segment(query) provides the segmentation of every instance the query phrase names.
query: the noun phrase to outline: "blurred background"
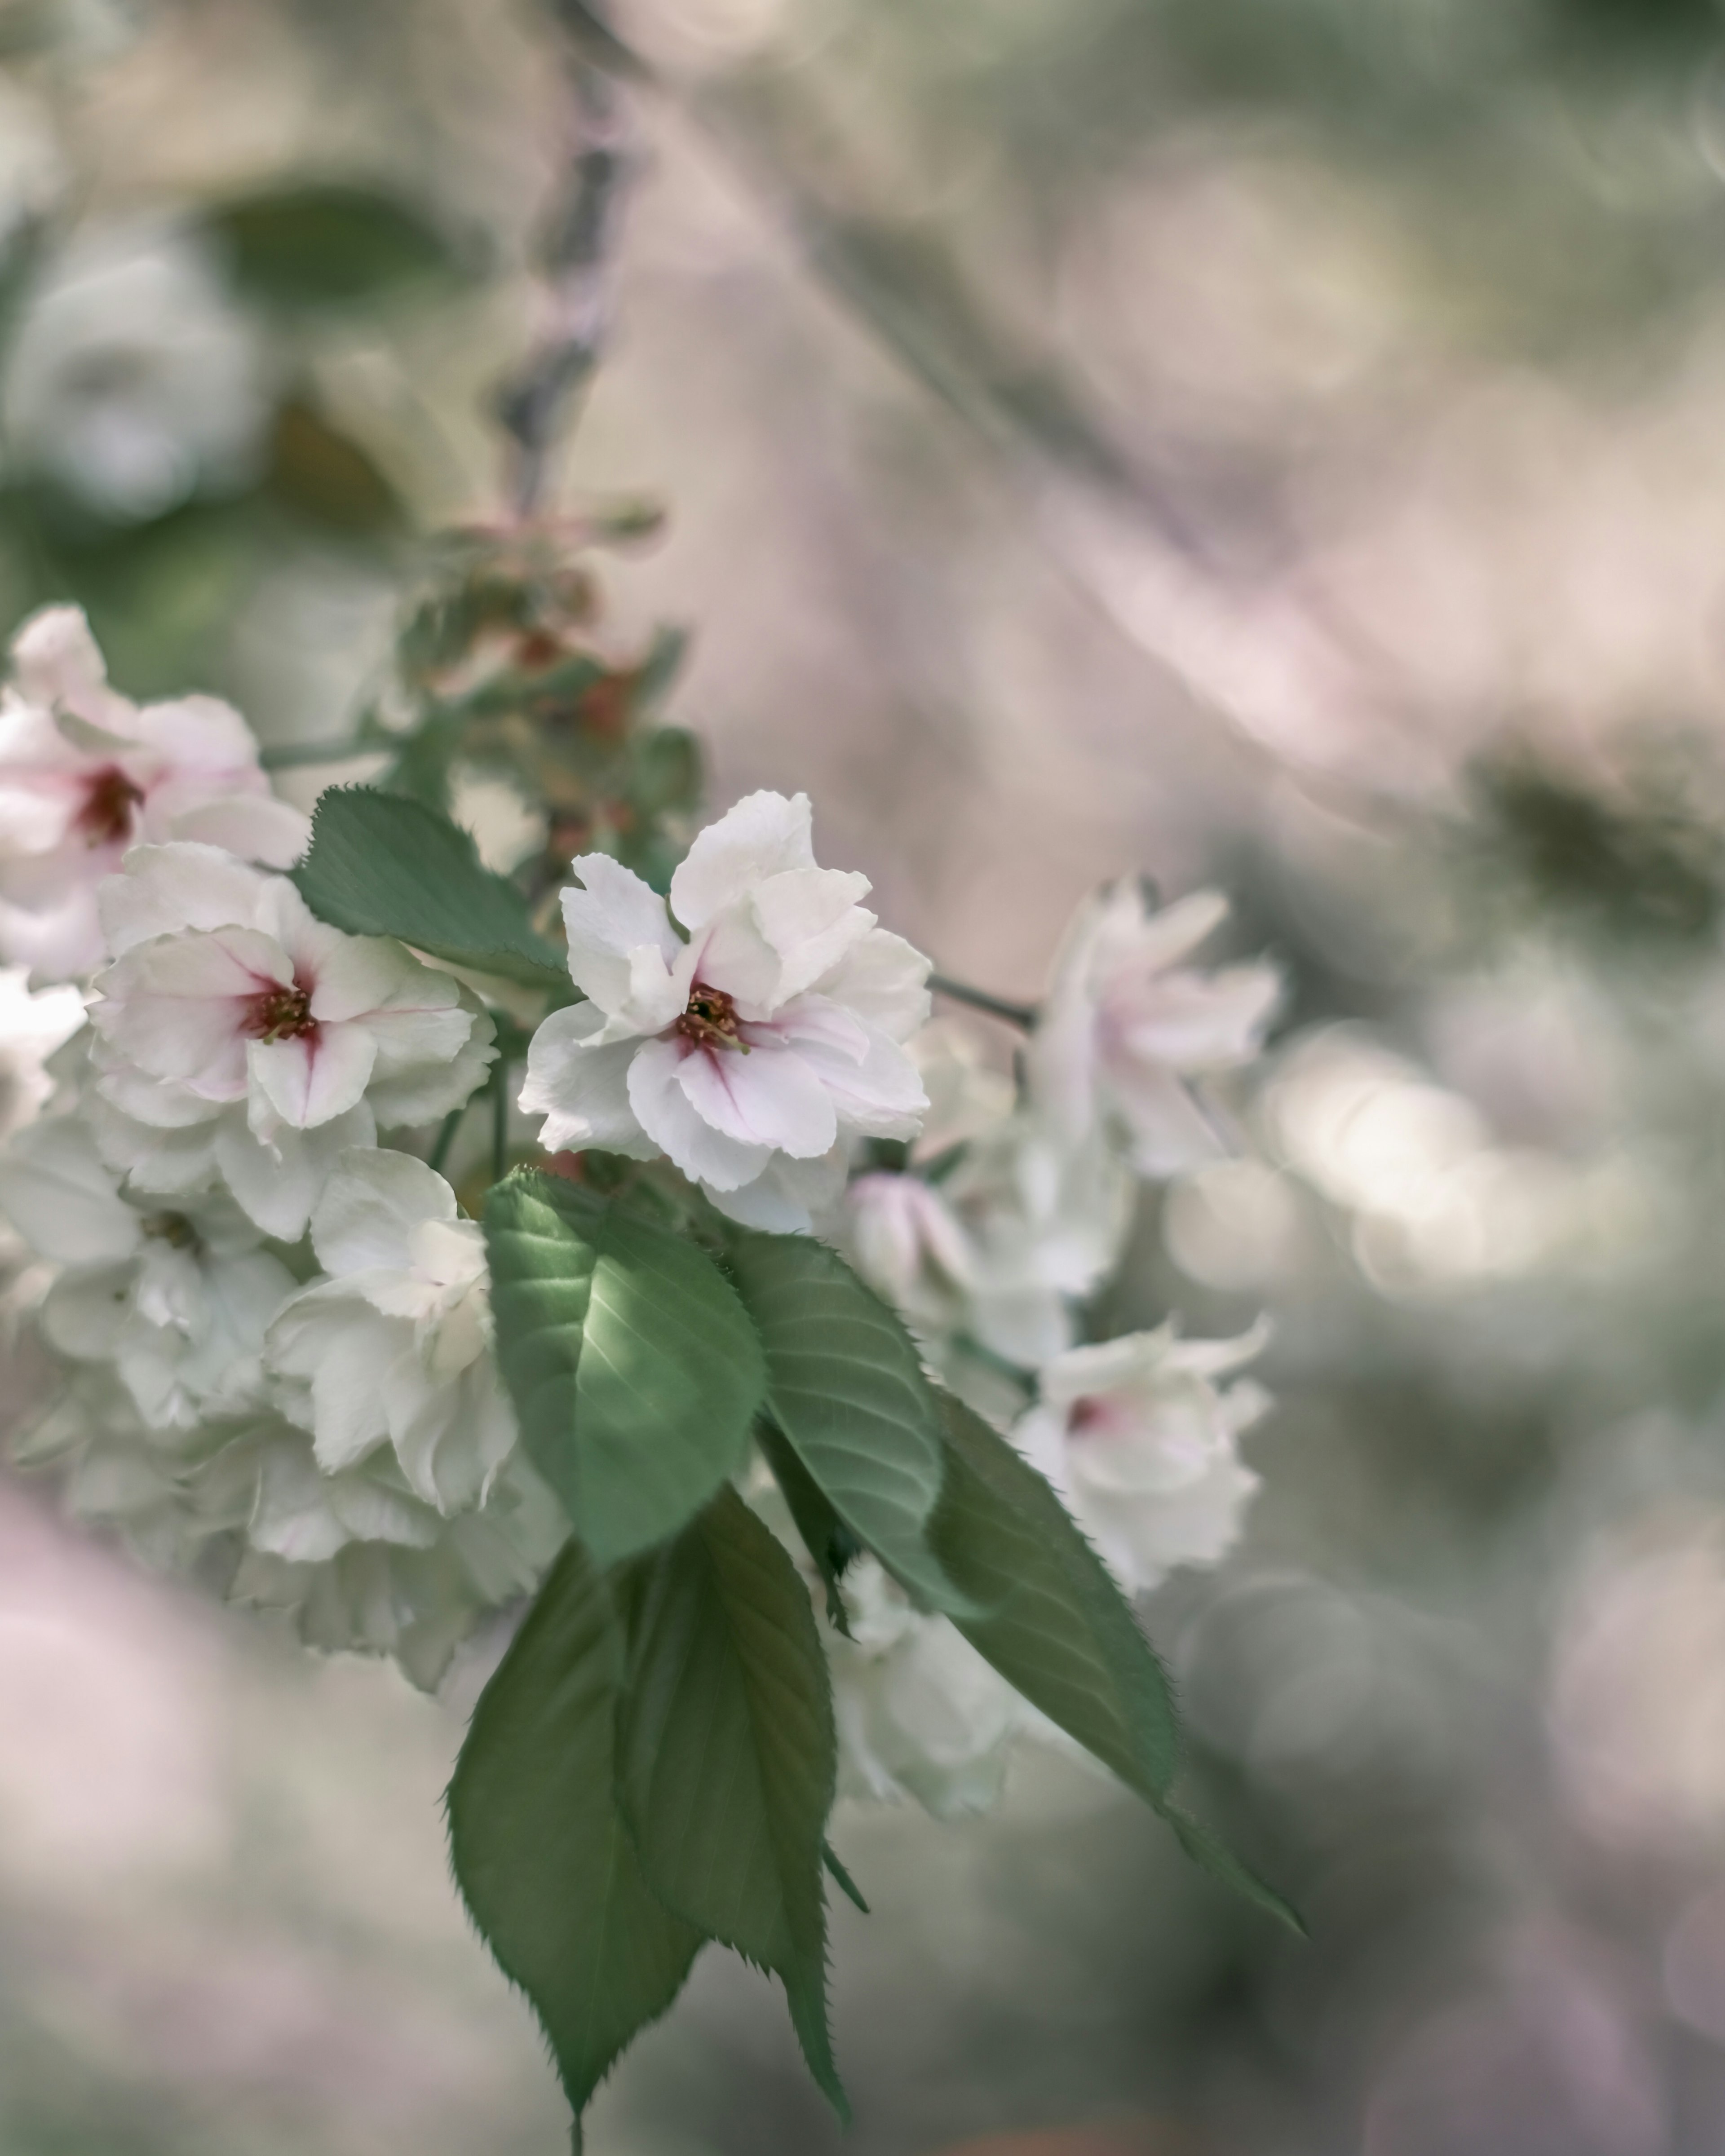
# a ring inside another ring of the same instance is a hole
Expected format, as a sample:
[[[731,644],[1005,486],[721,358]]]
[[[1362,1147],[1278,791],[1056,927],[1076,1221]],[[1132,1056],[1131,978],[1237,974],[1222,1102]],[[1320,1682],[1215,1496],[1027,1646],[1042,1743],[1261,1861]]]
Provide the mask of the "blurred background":
[[[1208,1804],[1311,1923],[1301,1946],[1192,1875],[1157,1825],[1066,1762],[1027,1758],[996,1815],[944,1826],[911,1811],[847,1814],[837,1840],[875,1913],[835,1910],[834,2029],[867,2156],[1700,2156],[1725,2142],[1725,14],[1701,0],[623,0],[610,20],[653,70],[605,118],[629,168],[608,347],[549,498],[662,503],[662,536],[604,557],[601,583],[620,647],[669,621],[693,633],[671,714],[702,737],[716,807],[759,784],[814,794],[822,859],[867,869],[884,919],[985,988],[1033,998],[1069,910],[1106,873],[1234,892],[1233,949],[1276,955],[1292,986],[1271,1055],[1238,1104],[1237,1151],[1147,1209],[1111,1319],[1227,1332],[1270,1311],[1276,1410],[1245,1442],[1264,1481],[1243,1546],[1217,1573],[1177,1575],[1146,1609],[1182,1691]],[[428,534],[499,510],[506,471],[494,393],[550,319],[536,274],[570,148],[567,45],[583,11],[496,0],[0,0],[0,629],[51,597],[82,602],[128,693],[208,688],[238,701],[308,802],[382,680]],[[315,1661],[256,1620],[208,1607],[59,1523],[50,1491],[0,1481],[0,2156],[534,2156],[564,2146],[563,2110],[528,2019],[465,1927],[447,1877],[438,1803],[468,1701],[424,1701],[388,1666]],[[766,1984],[713,1958],[595,2107],[598,2156],[813,2156],[840,2147]],[[15,986],[1,1011],[12,1118],[29,1107],[39,1022]]]

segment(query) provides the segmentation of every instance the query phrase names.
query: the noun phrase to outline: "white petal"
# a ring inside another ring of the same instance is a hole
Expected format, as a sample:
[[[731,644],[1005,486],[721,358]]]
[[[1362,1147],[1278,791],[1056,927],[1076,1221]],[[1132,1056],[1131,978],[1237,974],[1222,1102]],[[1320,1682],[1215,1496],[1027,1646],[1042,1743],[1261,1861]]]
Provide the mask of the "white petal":
[[[313,1033],[270,1042],[253,1040],[247,1046],[247,1064],[254,1091],[252,1122],[259,1136],[270,1136],[275,1118],[258,1113],[258,1094],[282,1122],[300,1130],[326,1124],[356,1106],[362,1097],[377,1056],[372,1032],[360,1024],[320,1024]]]
[[[235,794],[177,813],[172,819],[175,839],[201,842],[224,849],[244,861],[278,869],[287,869],[301,858],[310,844],[310,820],[301,811],[271,797]]]
[[[827,975],[811,984],[822,995],[844,1005],[893,1041],[905,1042],[929,1020],[930,998],[927,985],[932,962],[903,938],[877,927],[852,948]]]
[[[405,1268],[409,1265],[411,1230],[425,1221],[454,1222],[458,1213],[454,1191],[442,1176],[422,1161],[396,1151],[376,1149],[344,1151],[314,1213],[311,1229],[318,1261],[331,1275],[341,1276],[372,1267]]]
[[[519,1104],[524,1112],[545,1116],[539,1142],[548,1151],[591,1147],[636,1155],[649,1154],[655,1148],[642,1130],[629,1101],[627,1074],[640,1043],[632,1039],[605,1045],[590,1045],[590,1036],[603,1022],[600,1013],[590,1004],[554,1011],[540,1026],[531,1042]]]
[[[33,615],[17,634],[10,648],[13,675],[22,695],[34,705],[64,707],[95,724],[126,734],[133,732],[134,706],[106,686],[106,667],[81,608],[64,605],[48,608]]]
[[[1104,1005],[1110,1034],[1117,1038],[1130,1056],[1186,1073],[1233,1068],[1255,1055],[1281,994],[1281,976],[1271,965],[1254,965],[1228,969],[1212,977],[1189,972],[1164,974],[1147,983],[1129,987]]]
[[[571,978],[608,1014],[641,1009],[640,1031],[654,1030],[670,1022],[681,1005],[653,1016],[669,994],[668,977],[682,947],[661,896],[637,875],[607,856],[588,854],[572,861],[571,871],[580,881],[562,893]]]
[[[687,1175],[717,1190],[731,1190],[754,1179],[766,1166],[773,1151],[769,1145],[742,1142],[718,1132],[697,1111],[678,1081],[685,1044],[656,1040],[643,1043],[629,1064],[626,1079],[629,1098],[641,1130]]]
[[[812,845],[812,814],[808,795],[800,793],[790,798],[764,790],[743,798],[720,819],[699,833],[672,878],[670,906],[677,920],[691,931],[703,927],[725,908],[742,900],[769,875],[816,867]]]
[[[843,1190],[847,1163],[842,1144],[819,1160],[796,1161],[781,1154],[775,1157],[758,1177],[743,1186],[726,1189],[707,1183],[703,1186],[716,1208],[742,1224],[777,1233],[806,1233],[815,1219],[835,1204]]]
[[[837,1138],[837,1118],[831,1098],[818,1076],[794,1050],[766,1044],[747,1051],[700,1048],[680,1060],[677,1082],[702,1118],[723,1134],[745,1144],[766,1145],[803,1159],[827,1153]]]
[[[906,1139],[916,1137],[929,1105],[920,1073],[905,1050],[884,1035],[870,1033],[861,1063],[828,1049],[824,1043],[809,1041],[796,1051],[822,1082],[846,1127],[861,1134]]]
[[[126,855],[121,874],[104,880],[97,896],[110,952],[116,957],[139,943],[164,934],[253,924],[266,880],[255,870],[216,845],[187,842],[134,847]]]
[[[216,1127],[215,1155],[223,1181],[244,1212],[268,1235],[290,1244],[305,1234],[311,1214],[343,1149],[374,1144],[377,1128],[369,1106],[362,1102],[347,1115],[306,1132],[281,1127],[267,1146],[253,1136],[243,1111],[230,1111]]]
[[[19,1132],[0,1158],[0,1205],[27,1242],[43,1255],[60,1263],[85,1264],[126,1258],[140,1245],[141,1232],[136,1214],[120,1199],[114,1180],[95,1153],[90,1129],[80,1119],[64,1118],[39,1122]]]

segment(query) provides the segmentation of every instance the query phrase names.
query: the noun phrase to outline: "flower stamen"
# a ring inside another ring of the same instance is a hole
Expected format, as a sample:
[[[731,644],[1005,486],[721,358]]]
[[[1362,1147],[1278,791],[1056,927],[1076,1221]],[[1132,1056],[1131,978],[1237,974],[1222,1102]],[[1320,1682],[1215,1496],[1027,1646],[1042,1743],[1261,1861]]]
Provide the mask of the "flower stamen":
[[[144,793],[118,766],[109,766],[96,773],[90,781],[85,803],[76,819],[76,826],[90,848],[118,843],[131,836],[135,811],[144,801]]]
[[[698,1046],[749,1052],[748,1045],[739,1039],[739,1022],[730,994],[698,982],[694,984],[685,1012],[676,1020],[675,1029]]]
[[[248,999],[242,1029],[249,1036],[265,1043],[316,1035],[319,1025],[310,1012],[310,992],[296,984],[273,987]]]

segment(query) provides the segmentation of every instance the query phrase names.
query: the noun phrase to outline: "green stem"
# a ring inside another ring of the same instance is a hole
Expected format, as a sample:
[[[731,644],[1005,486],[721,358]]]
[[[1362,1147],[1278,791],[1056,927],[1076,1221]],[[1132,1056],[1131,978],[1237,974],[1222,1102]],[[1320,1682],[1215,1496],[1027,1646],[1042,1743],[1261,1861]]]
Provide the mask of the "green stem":
[[[442,1122],[428,1163],[434,1172],[442,1173],[468,1105],[465,1103],[449,1112]]]
[[[351,737],[337,741],[292,742],[265,746],[259,752],[259,764],[270,770],[352,760],[383,752],[381,744]]]
[[[1026,1031],[1034,1030],[1039,1014],[1036,1006],[1018,1004],[993,996],[988,993],[936,973],[930,977],[928,986],[933,992],[974,1008]]]
[[[501,1182],[508,1172],[508,1096],[506,1083],[507,1064],[501,1056],[492,1067],[491,1085],[493,1112],[491,1170],[493,1183]]]

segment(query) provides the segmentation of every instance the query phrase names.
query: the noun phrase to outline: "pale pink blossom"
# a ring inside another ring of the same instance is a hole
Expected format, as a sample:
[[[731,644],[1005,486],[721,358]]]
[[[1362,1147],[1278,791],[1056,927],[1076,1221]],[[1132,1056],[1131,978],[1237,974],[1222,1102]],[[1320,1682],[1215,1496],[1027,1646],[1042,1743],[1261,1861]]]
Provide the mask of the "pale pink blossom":
[[[532,1040],[521,1106],[545,1117],[541,1139],[549,1150],[594,1147],[643,1158],[665,1154],[732,1216],[762,1228],[798,1229],[843,1186],[845,1142],[855,1137],[913,1137],[927,1101],[904,1043],[927,1016],[927,962],[860,903],[870,887],[865,876],[819,869],[812,853],[809,798],[756,793],[699,834],[672,880],[669,901],[606,856],[585,855],[571,865],[579,881],[562,894],[571,977],[588,1000],[551,1015]]]
[[[1255,963],[1210,972],[1185,963],[1227,916],[1227,901],[1215,892],[1197,892],[1159,911],[1153,911],[1138,882],[1126,878],[1099,892],[1080,910],[1062,950],[1028,1055],[1033,1101],[1050,1127],[1069,1142],[1079,1142],[1099,1127],[1119,1126],[1141,1173],[1163,1178],[1215,1155],[1220,1149],[1214,1127],[1192,1096],[1189,1081],[1244,1065],[1257,1055],[1281,992],[1281,977],[1272,965]]]
[[[285,868],[305,850],[309,828],[300,813],[271,796],[254,738],[239,713],[217,699],[198,695],[140,707],[113,690],[82,613],[58,606],[35,615],[12,645],[12,684],[0,696],[0,956],[30,964],[37,979],[74,978],[90,973],[104,955],[95,892],[134,844],[184,838],[219,845],[249,860]]]
[[[1214,1564],[1232,1545],[1258,1477],[1238,1458],[1237,1439],[1270,1405],[1269,1395],[1250,1379],[1217,1383],[1260,1353],[1267,1335],[1262,1326],[1232,1340],[1183,1340],[1168,1327],[1068,1350],[1041,1373],[1040,1401],[1016,1426],[1014,1440],[1053,1486],[1127,1592],[1147,1590],[1177,1564]]]

